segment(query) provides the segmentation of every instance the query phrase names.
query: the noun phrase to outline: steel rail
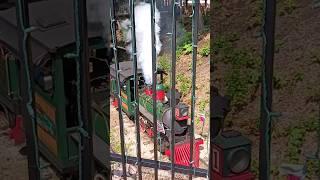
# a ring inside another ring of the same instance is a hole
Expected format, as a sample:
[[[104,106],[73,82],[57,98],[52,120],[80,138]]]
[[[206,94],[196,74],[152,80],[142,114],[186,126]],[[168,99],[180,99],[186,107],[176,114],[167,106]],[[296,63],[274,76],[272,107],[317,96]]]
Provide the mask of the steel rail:
[[[133,61],[134,79],[134,106],[135,112],[134,117],[136,129],[137,152],[137,162],[138,168],[139,180],[142,180],[141,163],[141,147],[140,134],[139,105],[138,85],[138,81],[137,77],[138,75],[137,68],[138,70],[137,59],[136,39],[135,26],[135,13],[134,0],[129,0],[131,27],[132,46],[132,50],[131,57]]]
[[[119,62],[117,56],[117,45],[116,28],[115,9],[116,0],[112,0],[111,7],[110,5],[111,10],[110,12],[111,26],[112,38],[112,42],[113,46],[115,63],[116,71],[116,91],[118,103],[119,120],[121,145],[121,157],[122,167],[124,179],[125,180],[127,179],[126,172],[126,161],[124,133],[124,126],[122,112],[122,100],[120,94],[120,71]]]
[[[157,161],[158,159],[157,140],[158,136],[157,127],[157,107],[156,94],[157,76],[156,52],[155,45],[156,41],[155,36],[155,1],[153,0],[151,0],[151,6],[150,10],[151,16],[150,22],[151,21],[151,32],[152,52],[152,89],[153,109],[153,131],[154,151],[154,160]],[[154,167],[155,179],[156,180],[158,179],[158,167],[157,165]]]

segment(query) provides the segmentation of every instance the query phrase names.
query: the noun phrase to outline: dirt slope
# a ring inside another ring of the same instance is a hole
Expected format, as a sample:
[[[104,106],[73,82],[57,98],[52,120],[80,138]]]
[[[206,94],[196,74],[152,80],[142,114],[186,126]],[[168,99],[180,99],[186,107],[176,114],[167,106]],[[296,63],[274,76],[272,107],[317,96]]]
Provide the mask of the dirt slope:
[[[274,178],[279,177],[277,171],[279,164],[286,162],[297,163],[303,163],[305,159],[303,155],[308,151],[315,154],[316,148],[316,135],[314,125],[312,124],[319,115],[319,107],[315,101],[319,99],[320,83],[319,85],[320,75],[319,67],[320,49],[320,26],[319,22],[320,14],[320,9],[314,9],[311,1],[306,0],[296,1],[283,0],[278,2],[278,12],[276,26],[276,51],[274,65],[274,76],[275,81],[274,86],[273,111],[282,113],[281,117],[274,120],[273,126],[272,147],[271,151],[272,155],[272,167]],[[212,23],[214,24],[213,33],[213,41],[220,36],[231,36],[235,34],[239,38],[232,42],[233,48],[246,48],[257,57],[261,56],[261,44],[262,40],[259,34],[261,31],[261,17],[262,9],[259,9],[259,2],[254,0],[250,1],[239,0],[235,1],[224,1],[218,5],[212,10],[213,14]],[[258,155],[259,138],[258,125],[260,114],[260,87],[252,93],[253,99],[244,106],[240,112],[234,112],[229,116],[227,125],[231,128],[239,130],[249,137],[253,142],[253,152],[256,162]],[[229,66],[213,57],[216,67],[214,74],[216,85],[226,93],[226,83],[224,78]],[[310,179],[315,172],[314,168],[308,167],[308,174]],[[297,129],[302,131],[300,134],[292,129]],[[294,154],[299,154],[297,161]],[[300,138],[293,137],[299,135],[303,136]],[[299,147],[292,144],[299,143]],[[289,154],[296,149],[296,153]],[[253,167],[256,172],[258,167]],[[314,128],[305,128],[309,126]]]

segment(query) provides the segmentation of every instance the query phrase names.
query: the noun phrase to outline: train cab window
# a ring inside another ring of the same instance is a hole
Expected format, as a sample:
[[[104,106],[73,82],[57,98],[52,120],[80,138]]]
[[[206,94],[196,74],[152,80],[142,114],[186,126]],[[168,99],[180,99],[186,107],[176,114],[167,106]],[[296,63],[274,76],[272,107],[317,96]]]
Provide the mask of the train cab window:
[[[37,64],[34,69],[35,83],[44,91],[42,92],[49,93],[51,96],[53,93],[53,80],[52,59],[46,59],[38,65]]]

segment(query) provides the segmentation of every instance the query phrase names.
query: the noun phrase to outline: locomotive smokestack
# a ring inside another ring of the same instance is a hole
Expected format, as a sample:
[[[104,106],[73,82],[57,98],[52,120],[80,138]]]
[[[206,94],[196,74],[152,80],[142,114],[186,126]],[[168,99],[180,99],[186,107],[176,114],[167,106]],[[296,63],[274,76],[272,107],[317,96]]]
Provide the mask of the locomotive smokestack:
[[[135,5],[135,20],[136,42],[137,54],[138,66],[142,69],[146,84],[152,84],[152,46],[151,31],[152,33],[151,24],[151,4],[142,2]],[[162,45],[160,41],[160,14],[157,8],[155,8],[155,33],[156,53],[157,57],[160,52]],[[125,36],[126,41],[131,43],[131,32],[129,27],[130,23],[130,20],[126,20],[121,23],[122,29],[126,30]],[[132,53],[131,44],[126,47],[128,52]]]

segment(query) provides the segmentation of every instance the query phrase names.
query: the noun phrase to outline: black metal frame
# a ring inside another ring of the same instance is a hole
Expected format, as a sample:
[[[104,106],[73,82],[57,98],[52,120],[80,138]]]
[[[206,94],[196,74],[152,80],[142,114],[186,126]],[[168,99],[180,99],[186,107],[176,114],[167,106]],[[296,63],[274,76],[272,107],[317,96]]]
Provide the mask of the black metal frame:
[[[90,80],[89,66],[88,47],[88,36],[87,15],[86,0],[74,0],[75,22],[76,42],[77,50],[76,55],[79,66],[77,70],[79,77],[78,81],[80,97],[80,107],[78,107],[79,113],[77,114],[81,117],[78,117],[80,122],[79,129],[81,143],[79,151],[81,155],[79,158],[81,165],[79,168],[80,173],[80,179],[92,179],[94,172],[94,163],[92,133],[91,105]]]

